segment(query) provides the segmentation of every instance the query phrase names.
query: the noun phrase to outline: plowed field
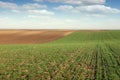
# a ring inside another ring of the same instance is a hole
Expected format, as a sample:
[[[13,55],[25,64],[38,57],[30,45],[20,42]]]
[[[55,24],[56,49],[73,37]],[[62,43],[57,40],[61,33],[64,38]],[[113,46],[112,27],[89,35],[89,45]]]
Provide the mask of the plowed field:
[[[74,31],[60,30],[0,30],[0,44],[27,44],[42,43],[52,41],[63,37],[73,32]]]

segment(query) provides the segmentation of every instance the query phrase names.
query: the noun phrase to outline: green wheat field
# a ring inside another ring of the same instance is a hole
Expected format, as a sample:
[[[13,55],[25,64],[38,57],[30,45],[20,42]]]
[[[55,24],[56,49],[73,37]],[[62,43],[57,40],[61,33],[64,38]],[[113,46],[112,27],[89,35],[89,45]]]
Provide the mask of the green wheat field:
[[[18,44],[10,45],[0,45],[0,80],[120,80],[120,30],[114,30],[112,31],[77,31],[63,38],[54,41],[41,44],[22,44],[16,45]]]

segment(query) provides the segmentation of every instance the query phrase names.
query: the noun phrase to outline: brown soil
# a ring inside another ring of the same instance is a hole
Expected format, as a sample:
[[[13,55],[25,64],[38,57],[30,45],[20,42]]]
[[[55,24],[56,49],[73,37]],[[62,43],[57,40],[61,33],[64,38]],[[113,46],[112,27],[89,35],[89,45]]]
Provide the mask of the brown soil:
[[[72,33],[74,31],[68,30],[0,30],[0,44],[35,44],[47,42],[55,40],[63,37]]]

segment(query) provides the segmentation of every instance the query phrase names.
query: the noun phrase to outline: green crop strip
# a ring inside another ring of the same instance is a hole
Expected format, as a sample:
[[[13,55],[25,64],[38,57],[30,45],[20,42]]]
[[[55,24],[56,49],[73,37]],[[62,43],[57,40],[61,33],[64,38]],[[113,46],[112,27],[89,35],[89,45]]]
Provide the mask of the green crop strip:
[[[79,31],[72,33],[72,34],[58,40],[51,42],[43,44],[19,45],[0,45],[0,80],[120,80],[120,31],[118,30],[116,31]]]

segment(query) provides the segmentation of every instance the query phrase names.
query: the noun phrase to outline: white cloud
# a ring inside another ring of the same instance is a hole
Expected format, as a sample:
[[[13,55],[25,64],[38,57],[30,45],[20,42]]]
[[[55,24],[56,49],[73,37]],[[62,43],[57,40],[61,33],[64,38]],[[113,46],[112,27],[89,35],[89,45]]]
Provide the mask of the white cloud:
[[[30,3],[22,5],[22,7],[20,8],[25,9],[36,9],[47,8],[47,6],[46,5],[42,5],[35,3]]]
[[[53,9],[60,10],[64,10],[62,11],[69,10],[73,10],[75,8],[73,6],[69,5],[62,5]]]
[[[90,18],[97,17],[102,18],[106,16],[102,14],[86,14],[86,17],[92,17]]]
[[[33,0],[36,2],[43,2],[45,0]]]
[[[70,5],[60,5],[60,6],[53,8],[56,10],[61,10],[62,11],[75,13],[79,13],[79,10],[75,9],[76,8]]]
[[[35,0],[33,1],[40,2],[44,1],[53,2],[60,3],[73,4],[103,4],[107,1],[105,0]]]
[[[14,10],[10,10],[15,13],[20,13],[20,10],[12,9]]]
[[[108,7],[103,5],[90,5],[88,6],[82,6],[76,7],[77,10],[85,12],[94,13],[120,13],[120,10],[115,8]]]
[[[91,13],[95,14],[94,13],[102,14],[101,13],[103,14],[108,13],[120,13],[120,10],[115,8],[108,7],[103,5],[88,5],[84,6],[86,5],[80,6],[78,6],[74,7],[70,5],[61,5],[53,9],[64,11],[71,12],[77,12],[81,13],[79,12],[89,13],[87,14]]]
[[[84,3],[82,4],[103,4],[107,1],[105,0],[80,0]]]
[[[50,11],[47,10],[47,6],[45,5],[40,4],[36,3],[29,3],[21,5],[16,5],[18,4],[8,2],[4,2],[0,1],[0,8],[7,9],[7,10],[11,10],[11,12],[18,13],[24,13],[30,15],[30,14],[34,15],[32,14],[36,15],[40,15],[39,16],[41,15],[44,16],[42,15],[46,16],[44,15],[49,16],[54,15],[54,12]]]
[[[74,4],[82,4],[82,1],[80,0],[48,0],[49,2],[53,2],[60,3],[61,1],[61,3]]]
[[[16,4],[8,2],[4,2],[0,1],[0,8],[11,9],[15,9],[19,7],[16,5]]]
[[[54,13],[46,10],[28,10],[29,15],[30,14],[43,15],[49,15],[47,16],[51,15],[54,15]]]
[[[21,10],[30,9],[36,9],[47,8],[47,6],[45,5],[40,4],[36,3],[29,3],[21,5],[16,5],[18,4],[8,2],[4,2],[0,1],[0,8],[9,9],[17,9]]]

